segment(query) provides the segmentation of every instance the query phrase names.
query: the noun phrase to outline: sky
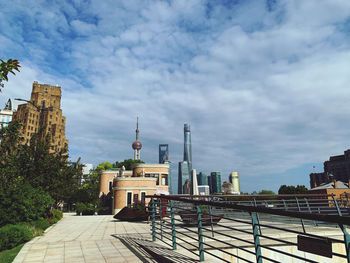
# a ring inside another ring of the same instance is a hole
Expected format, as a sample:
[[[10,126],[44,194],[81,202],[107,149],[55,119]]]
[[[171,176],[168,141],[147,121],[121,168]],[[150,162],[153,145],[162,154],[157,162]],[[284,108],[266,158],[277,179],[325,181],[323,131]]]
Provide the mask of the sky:
[[[97,164],[105,161],[116,162],[133,157],[132,143],[135,139],[136,118],[139,117],[140,139],[142,143],[141,160],[152,163],[158,162],[158,144],[169,144],[169,156],[173,165],[172,180],[176,180],[178,162],[183,159],[183,123],[191,124],[193,167],[208,174],[212,171],[220,171],[224,181],[232,171],[239,171],[242,192],[259,191],[263,189],[278,191],[280,184],[309,186],[309,173],[323,171],[323,162],[333,155],[340,155],[349,147],[350,114],[350,0],[277,0],[255,1],[251,0],[213,1],[186,0],[166,1],[114,1],[14,0],[10,1],[0,0],[0,54],[3,59],[18,59],[22,67],[21,72],[11,76],[0,94],[0,106],[3,107],[8,99],[18,97],[29,100],[33,81],[62,86],[62,110],[67,119],[66,134],[69,141],[69,153],[72,160],[81,157],[83,162]]]

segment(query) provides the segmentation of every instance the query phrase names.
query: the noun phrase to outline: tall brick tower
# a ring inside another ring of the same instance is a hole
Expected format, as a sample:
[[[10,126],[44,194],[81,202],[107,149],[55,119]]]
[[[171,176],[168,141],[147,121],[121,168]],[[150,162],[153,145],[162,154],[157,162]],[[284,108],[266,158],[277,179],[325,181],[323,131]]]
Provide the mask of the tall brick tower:
[[[40,127],[45,127],[43,135],[51,134],[50,149],[51,152],[62,149],[66,144],[68,147],[68,141],[65,136],[65,123],[66,119],[62,114],[62,110],[60,109],[61,99],[61,87],[57,86],[53,86],[46,84],[38,84],[38,82],[34,81],[30,102],[18,106],[17,112],[14,113],[13,120],[17,120],[21,121],[23,125],[22,130],[22,134],[24,138],[24,143],[29,143],[32,135],[38,131]]]

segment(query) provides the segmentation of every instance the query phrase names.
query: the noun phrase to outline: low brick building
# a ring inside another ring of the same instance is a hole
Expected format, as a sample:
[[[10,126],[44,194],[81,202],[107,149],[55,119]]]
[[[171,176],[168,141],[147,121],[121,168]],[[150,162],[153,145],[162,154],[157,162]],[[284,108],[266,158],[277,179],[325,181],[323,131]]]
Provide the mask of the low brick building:
[[[138,164],[133,167],[133,170],[114,169],[103,171],[100,176],[100,196],[112,193],[113,198],[112,207],[112,213],[114,214],[118,212],[126,206],[132,205],[135,202],[141,201],[147,204],[146,195],[152,195],[157,191],[161,190],[168,192],[168,186],[169,164]]]

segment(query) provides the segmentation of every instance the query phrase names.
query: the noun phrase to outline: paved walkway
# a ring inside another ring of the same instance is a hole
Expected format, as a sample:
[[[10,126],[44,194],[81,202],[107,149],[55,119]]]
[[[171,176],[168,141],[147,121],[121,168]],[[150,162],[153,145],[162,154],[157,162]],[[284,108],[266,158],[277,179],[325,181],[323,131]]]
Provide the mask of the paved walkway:
[[[146,222],[139,223],[121,222],[113,219],[112,215],[106,216],[76,216],[73,214],[65,214],[63,219],[55,225],[47,230],[43,236],[37,237],[25,244],[25,245],[15,259],[14,263],[37,262],[48,262],[52,263],[61,262],[67,263],[74,262],[84,262],[88,263],[97,262],[109,263],[116,262],[152,262],[152,259],[139,255],[128,246],[127,239],[123,238],[126,234],[128,239],[133,238],[146,243],[150,238],[150,225]]]

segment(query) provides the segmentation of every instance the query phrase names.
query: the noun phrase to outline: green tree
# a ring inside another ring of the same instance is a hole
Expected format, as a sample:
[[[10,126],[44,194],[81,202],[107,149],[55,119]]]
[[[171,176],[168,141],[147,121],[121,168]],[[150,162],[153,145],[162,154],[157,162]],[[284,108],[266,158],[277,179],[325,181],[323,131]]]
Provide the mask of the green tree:
[[[125,161],[120,162],[116,161],[113,165],[114,168],[122,168],[120,167],[124,166],[126,170],[130,170],[132,169],[134,165],[139,164],[145,163],[141,160],[127,159],[123,160]]]
[[[275,193],[273,191],[269,190],[262,190],[257,194],[261,195],[265,194],[268,195],[274,195]]]
[[[0,169],[0,177],[7,183],[12,183],[16,184],[19,181],[29,183],[32,187],[41,189],[53,198],[56,206],[65,199],[70,197],[77,187],[77,181],[76,176],[78,172],[76,168],[68,165],[68,155],[66,147],[59,151],[53,153],[49,151],[51,135],[43,137],[44,126],[38,132],[31,137],[30,144],[22,144],[23,140],[19,132],[21,125],[17,122],[11,122],[9,126],[0,131],[0,140],[1,138],[0,151],[1,162]]]
[[[7,59],[9,60],[5,61],[2,59],[0,59],[1,63],[0,64],[0,90],[1,92],[1,88],[4,87],[3,81],[8,81],[8,74],[11,73],[15,75],[14,69],[15,70],[19,72],[20,70],[18,69],[22,66],[19,65],[19,61],[17,60]]]
[[[109,162],[103,162],[99,164],[96,168],[97,171],[109,170],[109,169],[113,168],[113,165]]]
[[[296,187],[292,185],[289,186],[285,185],[281,185],[279,189],[278,194],[305,194],[307,192],[307,188],[303,185],[297,185]]]
[[[98,198],[99,194],[99,171],[101,170],[95,169],[91,170],[89,174],[83,176],[83,183],[74,194],[74,202],[89,203],[93,203],[91,204],[97,205],[99,200]]]

